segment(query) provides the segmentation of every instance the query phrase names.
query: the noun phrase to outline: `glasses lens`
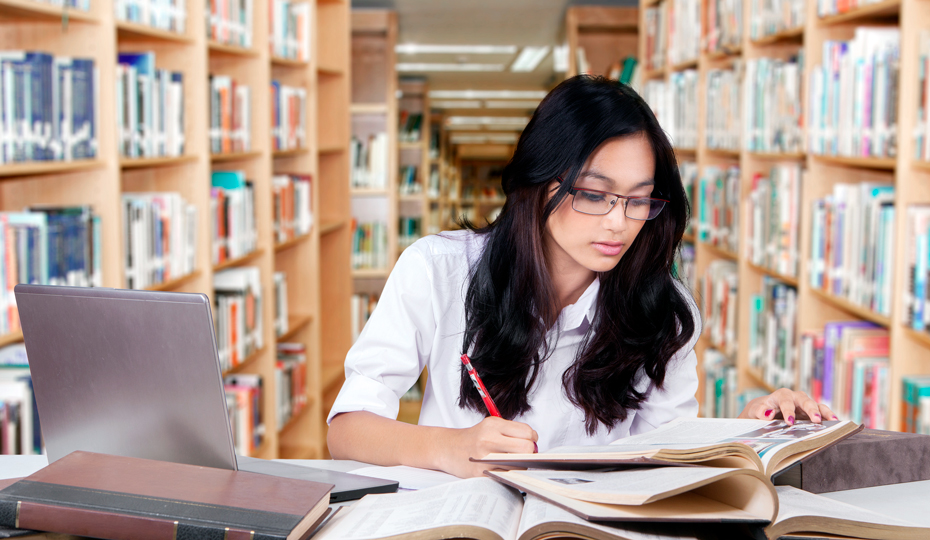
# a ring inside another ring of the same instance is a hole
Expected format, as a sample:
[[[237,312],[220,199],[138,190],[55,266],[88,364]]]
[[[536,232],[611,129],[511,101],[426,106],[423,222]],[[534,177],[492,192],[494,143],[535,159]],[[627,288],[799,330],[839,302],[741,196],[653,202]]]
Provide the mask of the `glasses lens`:
[[[572,206],[574,210],[586,214],[600,215],[608,213],[613,205],[610,203],[616,198],[603,193],[581,189],[576,189],[573,198]]]
[[[634,198],[628,200],[626,207],[626,217],[637,220],[650,220],[656,217],[664,207],[665,202],[657,199],[643,198]]]

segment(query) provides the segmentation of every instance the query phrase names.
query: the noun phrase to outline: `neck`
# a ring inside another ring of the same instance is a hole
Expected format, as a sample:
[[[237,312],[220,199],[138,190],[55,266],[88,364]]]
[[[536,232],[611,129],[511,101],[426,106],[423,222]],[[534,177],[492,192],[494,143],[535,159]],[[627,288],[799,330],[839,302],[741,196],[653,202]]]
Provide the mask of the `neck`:
[[[594,280],[597,275],[592,270],[582,267],[568,257],[564,252],[559,252],[565,257],[560,257],[550,250],[550,255],[547,259],[547,265],[555,292],[558,299],[559,312],[567,306],[575,303]]]

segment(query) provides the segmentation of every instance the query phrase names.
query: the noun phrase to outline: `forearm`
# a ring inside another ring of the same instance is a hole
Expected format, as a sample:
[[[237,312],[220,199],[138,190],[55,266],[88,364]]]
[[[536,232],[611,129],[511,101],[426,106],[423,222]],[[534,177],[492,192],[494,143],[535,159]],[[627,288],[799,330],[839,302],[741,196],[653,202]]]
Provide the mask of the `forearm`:
[[[448,470],[443,461],[453,429],[414,425],[386,418],[367,411],[357,411],[339,414],[331,421],[327,438],[328,447],[333,459],[350,459],[383,466],[403,465],[440,470]]]

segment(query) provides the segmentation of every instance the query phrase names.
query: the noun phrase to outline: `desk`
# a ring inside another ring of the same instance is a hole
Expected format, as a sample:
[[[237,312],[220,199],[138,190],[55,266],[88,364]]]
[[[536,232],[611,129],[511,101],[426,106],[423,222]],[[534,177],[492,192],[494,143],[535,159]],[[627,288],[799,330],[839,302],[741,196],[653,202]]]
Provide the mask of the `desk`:
[[[930,527],[930,512],[928,512],[928,501],[930,501],[930,480],[827,493],[823,496],[923,526]],[[0,479],[14,478],[27,476],[47,465],[46,456],[14,456],[0,455]],[[330,460],[279,460],[283,462],[300,465],[347,472],[366,465],[355,461]],[[59,534],[47,538],[62,538]]]

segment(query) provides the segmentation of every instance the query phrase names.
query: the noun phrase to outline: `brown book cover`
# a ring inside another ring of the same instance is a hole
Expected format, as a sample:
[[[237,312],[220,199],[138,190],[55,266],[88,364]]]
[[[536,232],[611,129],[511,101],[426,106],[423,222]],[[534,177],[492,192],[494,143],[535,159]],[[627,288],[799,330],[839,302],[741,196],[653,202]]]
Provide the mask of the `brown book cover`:
[[[861,432],[826,448],[822,451],[804,459],[774,476],[772,481],[777,485],[789,485],[813,493],[821,493],[930,479],[930,436],[870,429],[866,429]]]
[[[329,494],[334,485],[245,472],[77,451],[0,491],[0,526],[120,540],[152,540],[194,538],[269,540],[299,540],[309,534],[328,508]]]

